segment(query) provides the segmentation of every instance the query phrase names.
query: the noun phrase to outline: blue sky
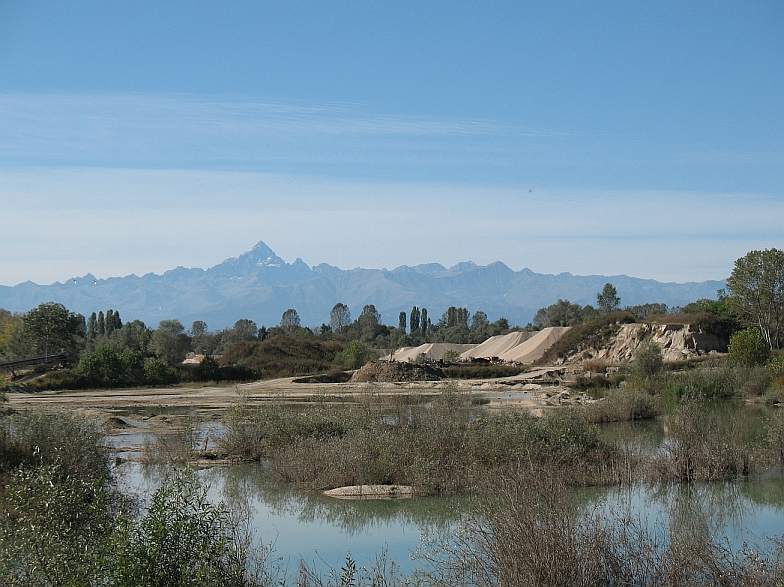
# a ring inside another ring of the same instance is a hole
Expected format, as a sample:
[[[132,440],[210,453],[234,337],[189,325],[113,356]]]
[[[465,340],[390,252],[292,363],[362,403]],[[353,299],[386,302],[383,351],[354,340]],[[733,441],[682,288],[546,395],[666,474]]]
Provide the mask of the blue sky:
[[[30,2],[2,0],[0,12],[0,285],[61,280],[91,272],[101,277],[166,270],[178,265],[206,267],[243,252],[262,239],[284,259],[351,267],[389,267],[426,262],[495,261],[548,273],[623,274],[669,281],[720,279],[728,275],[736,258],[751,250],[784,245],[784,2],[552,2],[528,3],[394,2],[221,2]]]

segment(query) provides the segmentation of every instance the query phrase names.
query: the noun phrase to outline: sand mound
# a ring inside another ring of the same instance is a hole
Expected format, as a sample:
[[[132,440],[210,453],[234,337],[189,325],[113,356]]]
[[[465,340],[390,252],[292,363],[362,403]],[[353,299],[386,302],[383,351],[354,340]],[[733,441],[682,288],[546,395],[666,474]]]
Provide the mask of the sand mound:
[[[437,361],[443,359],[444,355],[447,351],[456,351],[458,354],[466,352],[475,347],[475,345],[471,344],[437,343],[427,343],[416,347],[402,347],[396,350],[392,356],[383,357],[382,359],[387,361],[391,359],[401,362],[411,361],[415,361],[420,354],[425,355],[428,359]]]
[[[445,377],[441,370],[427,365],[422,365],[405,362],[370,362],[355,372],[351,379],[351,382],[399,382],[422,381],[438,381]]]
[[[501,354],[499,358],[505,361],[526,364],[531,363],[539,358],[557,341],[561,338],[565,332],[569,330],[569,327],[552,327],[545,328],[524,342]]]
[[[358,485],[356,486],[347,486],[325,491],[325,495],[341,499],[379,499],[408,498],[413,497],[414,491],[412,487],[397,485]]]
[[[530,338],[534,333],[526,331],[516,331],[503,335],[493,336],[474,348],[466,351],[461,354],[461,359],[468,360],[475,358],[488,358],[499,357],[504,353],[519,345]]]

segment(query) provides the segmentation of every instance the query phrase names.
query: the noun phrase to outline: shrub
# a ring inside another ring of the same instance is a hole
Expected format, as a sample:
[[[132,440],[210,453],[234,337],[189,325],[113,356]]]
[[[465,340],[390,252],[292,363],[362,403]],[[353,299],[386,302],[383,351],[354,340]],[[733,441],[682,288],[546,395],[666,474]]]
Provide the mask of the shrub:
[[[443,356],[443,361],[446,363],[456,362],[460,360],[460,353],[455,350],[447,350]]]
[[[62,464],[54,463],[20,471],[13,476],[7,487],[7,502],[15,515],[0,518],[0,583],[7,585],[91,585],[105,584],[107,547],[113,527],[113,520],[101,480],[89,480],[69,475],[62,477]]]
[[[144,374],[146,382],[151,385],[163,385],[175,382],[177,378],[176,373],[171,369],[166,361],[156,357],[152,357],[145,360],[144,365]]]
[[[31,411],[14,417],[10,431],[10,438],[18,450],[23,462],[31,466],[43,465],[48,466],[55,466],[61,477],[74,477],[91,481],[109,478],[109,469],[107,455],[102,443],[103,435],[94,421],[62,413],[58,414],[49,414],[38,411]]]
[[[335,355],[334,364],[335,368],[339,370],[353,370],[361,367],[370,361],[378,358],[378,354],[360,341],[354,340],[349,343],[345,349]]]
[[[630,391],[622,390],[607,395],[602,399],[581,409],[581,413],[587,421],[595,423],[630,421],[655,418],[659,414],[659,410],[653,397],[644,391]]]
[[[770,357],[770,349],[761,332],[755,328],[749,328],[735,333],[730,337],[729,348],[729,357],[734,363],[748,367],[760,365],[764,365]]]
[[[642,342],[635,353],[634,360],[631,366],[631,372],[636,378],[643,379],[650,379],[655,377],[662,371],[663,365],[663,357],[661,349],[653,340],[649,339]]]
[[[207,498],[207,490],[199,483],[194,474],[187,470],[175,476],[154,493],[147,514],[137,522],[126,521],[114,539],[113,547],[114,553],[112,575],[113,584],[119,587],[154,586],[182,586],[197,585],[227,587],[244,586],[256,583],[248,575],[250,556],[250,538],[231,517],[229,512],[221,505],[212,505]]]

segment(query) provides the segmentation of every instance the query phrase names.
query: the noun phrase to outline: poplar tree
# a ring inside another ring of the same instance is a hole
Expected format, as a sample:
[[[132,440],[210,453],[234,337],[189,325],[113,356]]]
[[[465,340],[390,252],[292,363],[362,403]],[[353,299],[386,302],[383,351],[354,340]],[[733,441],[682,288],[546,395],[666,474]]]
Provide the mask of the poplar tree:
[[[93,340],[96,338],[97,330],[97,326],[96,319],[97,321],[96,313],[94,312],[90,314],[87,320],[86,335],[89,340]]]
[[[106,335],[105,320],[104,316],[103,311],[99,311],[97,318],[97,334],[99,337],[103,337]]]
[[[417,306],[413,306],[412,310],[410,314],[410,331],[412,334],[420,329],[420,312]]]

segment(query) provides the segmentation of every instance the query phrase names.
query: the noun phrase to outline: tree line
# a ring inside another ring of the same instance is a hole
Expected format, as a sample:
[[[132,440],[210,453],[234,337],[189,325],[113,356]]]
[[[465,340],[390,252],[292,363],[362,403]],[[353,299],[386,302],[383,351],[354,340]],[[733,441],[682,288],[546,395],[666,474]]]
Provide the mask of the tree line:
[[[55,302],[46,302],[22,314],[0,310],[0,360],[67,352],[83,377],[97,384],[129,385],[166,383],[176,378],[173,368],[181,364],[188,352],[211,356],[222,355],[239,342],[262,341],[279,336],[354,344],[353,357],[366,357],[365,348],[388,349],[431,342],[467,343],[478,344],[490,337],[522,328],[513,326],[503,317],[491,323],[483,310],[470,313],[467,308],[450,306],[434,324],[426,308],[415,305],[410,312],[399,312],[397,327],[384,324],[380,313],[373,304],[367,304],[354,320],[347,305],[339,302],[331,309],[329,322],[313,329],[302,326],[297,310],[291,307],[283,313],[279,324],[268,328],[245,318],[236,321],[232,327],[212,332],[204,321],[195,320],[188,331],[178,319],[162,320],[154,330],[137,319],[124,324],[117,309],[94,312],[86,318]],[[760,337],[769,349],[779,349],[784,338],[784,252],[774,249],[752,252],[737,260],[724,290],[719,290],[717,300],[701,299],[680,308],[669,308],[664,303],[650,303],[623,308],[639,320],[670,314],[707,314],[724,318],[742,328],[751,328],[751,337]],[[621,309],[619,293],[610,282],[597,295],[596,307],[560,300],[539,310],[525,329],[539,329],[550,326],[573,326]],[[220,367],[212,360],[207,360],[199,368],[198,377],[215,377]]]

